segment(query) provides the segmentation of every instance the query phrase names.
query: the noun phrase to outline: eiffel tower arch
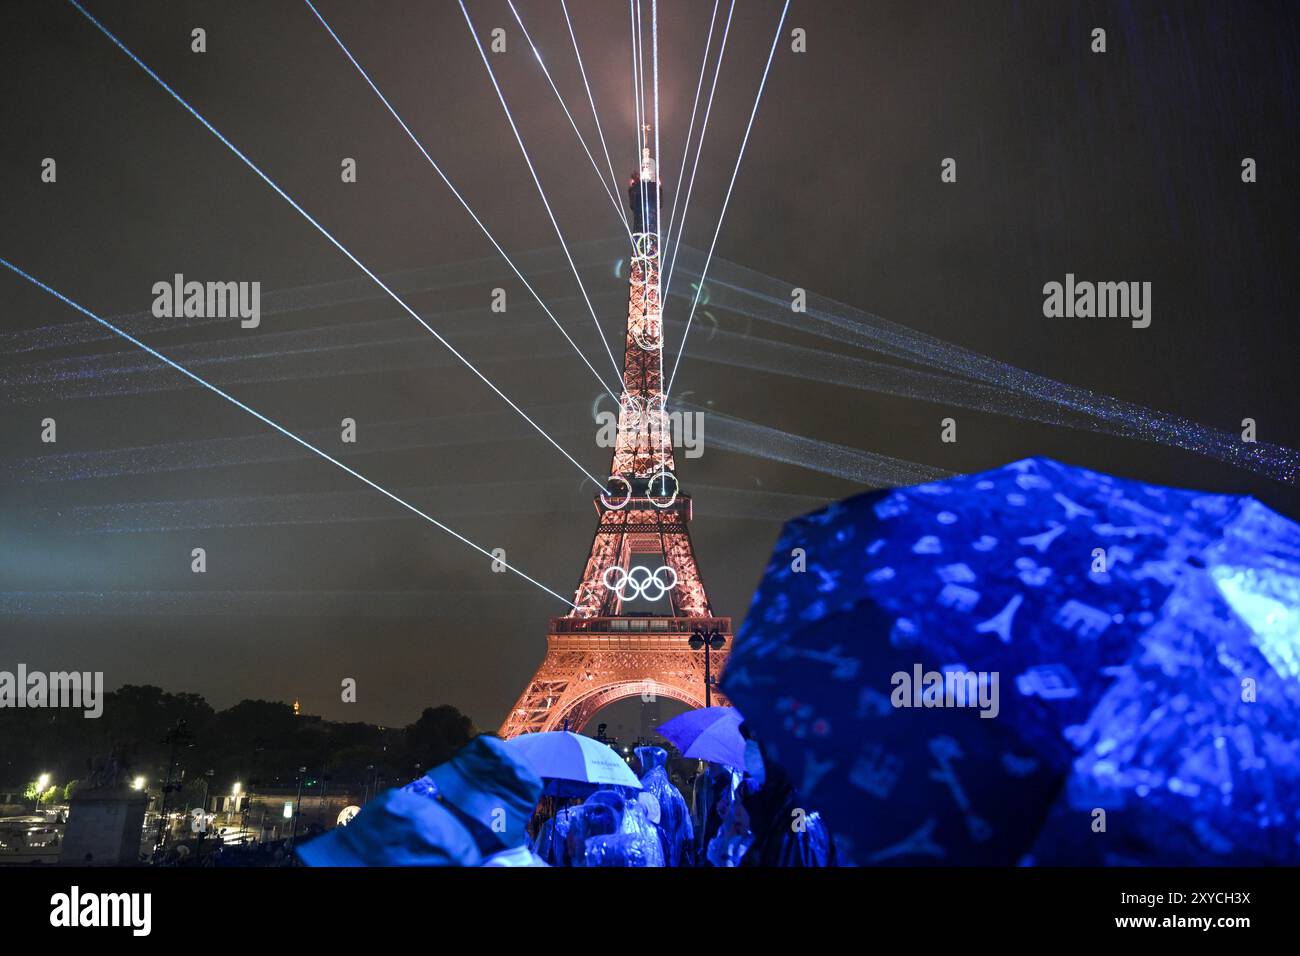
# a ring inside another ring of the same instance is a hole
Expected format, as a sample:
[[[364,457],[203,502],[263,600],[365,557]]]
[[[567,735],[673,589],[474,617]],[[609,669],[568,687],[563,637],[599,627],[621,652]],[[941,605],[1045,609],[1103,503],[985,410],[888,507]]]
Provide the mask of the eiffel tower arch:
[[[671,430],[663,384],[664,341],[660,305],[660,266],[658,216],[661,199],[656,167],[643,138],[643,162],[629,185],[632,231],[623,387],[610,477],[604,492],[594,499],[598,524],[570,613],[550,620],[547,655],[499,729],[502,737],[564,728],[581,730],[595,713],[608,704],[630,697],[675,699],[692,707],[728,703],[716,689],[705,687],[705,654],[688,646],[695,630],[716,631],[731,643],[732,619],[714,615],[701,578],[687,526],[692,516],[692,499],[681,491],[675,472]],[[669,604],[666,614],[627,609],[638,598]],[[710,670],[715,679],[726,663],[726,646],[711,652]],[[637,563],[648,558],[657,568]]]

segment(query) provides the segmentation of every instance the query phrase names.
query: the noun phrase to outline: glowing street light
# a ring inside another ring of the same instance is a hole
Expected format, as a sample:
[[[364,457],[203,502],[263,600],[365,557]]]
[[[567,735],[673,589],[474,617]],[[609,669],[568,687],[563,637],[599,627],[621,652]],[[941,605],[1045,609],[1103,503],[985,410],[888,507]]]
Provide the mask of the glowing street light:
[[[51,775],[48,773],[43,773],[38,777],[37,786],[38,791],[43,792],[50,786]]]
[[[726,638],[716,627],[709,629],[695,627],[688,642],[691,648],[696,650],[703,649],[705,654],[705,707],[711,706],[711,688],[714,682],[711,673],[710,650],[719,650],[726,644]]]
[[[235,782],[232,786],[231,795],[237,798],[240,793],[242,788],[241,782]]]
[[[146,782],[145,776],[136,776],[133,780],[132,785],[132,789],[138,791],[144,790]]]

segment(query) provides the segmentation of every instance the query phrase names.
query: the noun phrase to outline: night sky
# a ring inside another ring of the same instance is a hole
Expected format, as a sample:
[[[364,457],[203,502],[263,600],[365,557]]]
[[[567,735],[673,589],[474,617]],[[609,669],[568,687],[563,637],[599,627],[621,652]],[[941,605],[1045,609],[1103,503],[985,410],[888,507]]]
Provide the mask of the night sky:
[[[718,258],[1047,377],[1234,433],[1252,416],[1263,442],[1300,447],[1296,392],[1300,125],[1297,8],[1293,3],[794,2],[716,248]],[[73,310],[5,271],[0,277],[3,352],[0,668],[103,670],[108,687],[141,682],[202,694],[220,708],[246,697],[292,700],[327,718],[409,723],[424,707],[449,702],[494,729],[544,654],[547,619],[563,606],[321,460],[302,456],[194,468],[191,442],[268,435],[266,427],[117,339],[59,344],[58,328],[85,325]],[[140,337],[163,352],[210,354],[199,374],[228,375],[230,392],[292,430],[323,434],[327,450],[565,595],[573,592],[596,526],[589,482],[388,299],[375,296],[361,272],[68,4],[12,1],[0,6],[0,254],[104,317],[148,314],[157,280],[260,280],[264,303],[273,292],[349,280],[366,296],[266,314],[256,331],[231,321],[175,331],[154,323]],[[595,475],[609,470],[589,411],[600,389],[413,145],[303,2],[89,2],[87,8],[377,274],[433,269],[440,281],[405,298]],[[536,285],[599,372],[612,371],[457,4],[322,0],[318,7],[505,249],[537,265]],[[1300,492],[1291,485],[1174,447],[971,411],[692,358],[693,329],[674,394],[706,409],[803,436],[959,473],[1039,454],[1153,482],[1248,494],[1300,517]],[[704,457],[677,461],[684,488],[698,499],[693,539],[714,609],[741,619],[784,518],[867,488],[820,471],[711,447],[706,410]],[[491,60],[567,243],[616,249],[622,227],[503,0],[469,4],[480,35],[504,26],[509,50]],[[707,250],[781,9],[776,0],[737,3],[686,228],[686,243]],[[616,171],[623,182],[636,164],[627,5],[612,0],[570,0],[570,9]],[[673,196],[712,3],[660,3],[662,173]],[[203,348],[247,357],[261,337],[369,323],[406,334],[385,369],[349,368],[347,355],[298,351],[244,375]],[[1041,288],[1070,272],[1083,279],[1152,282],[1152,326],[1139,331],[1120,319],[1044,319]],[[598,144],[558,0],[516,3],[585,137]],[[606,335],[621,352],[625,282],[601,256],[582,274]],[[716,331],[891,362],[867,351],[718,312]],[[49,458],[148,447],[112,474],[50,481]],[[207,526],[139,532],[123,504],[172,501],[181,517],[201,506]],[[69,374],[87,355],[144,368],[124,395]],[[445,439],[366,449],[381,424],[411,420]],[[342,417],[358,420],[357,445],[337,442]],[[276,520],[304,502],[325,521]],[[339,702],[342,678],[358,679],[358,703]],[[494,286],[508,290],[507,314],[487,309]],[[940,442],[940,419],[957,418],[959,441]],[[206,548],[208,572],[190,572],[191,548]],[[1107,30],[1107,53],[1089,52],[1093,27]],[[358,182],[340,182],[342,158],[357,159]],[[57,419],[57,444],[39,441],[43,418]],[[40,182],[42,158],[57,159],[57,183]],[[1258,183],[1241,182],[1242,157],[1257,160]],[[957,183],[940,183],[943,158],[957,159]],[[192,28],[207,30],[207,53],[190,52]],[[790,51],[792,28],[807,30],[807,53]],[[255,522],[238,521],[253,499],[266,499]],[[687,306],[669,303],[670,336]]]

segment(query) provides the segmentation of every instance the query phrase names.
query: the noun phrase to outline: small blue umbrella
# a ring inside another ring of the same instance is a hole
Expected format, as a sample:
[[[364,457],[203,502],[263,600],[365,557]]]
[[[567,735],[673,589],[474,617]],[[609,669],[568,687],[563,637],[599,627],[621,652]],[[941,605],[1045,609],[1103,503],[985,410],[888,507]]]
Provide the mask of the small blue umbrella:
[[[552,731],[518,735],[506,743],[528,762],[539,776],[545,779],[641,789],[642,785],[633,771],[609,746],[591,738],[568,731]]]
[[[657,732],[677,747],[684,757],[700,759],[738,769],[745,767],[745,742],[738,729],[744,718],[734,707],[716,706],[686,711],[657,727]]]

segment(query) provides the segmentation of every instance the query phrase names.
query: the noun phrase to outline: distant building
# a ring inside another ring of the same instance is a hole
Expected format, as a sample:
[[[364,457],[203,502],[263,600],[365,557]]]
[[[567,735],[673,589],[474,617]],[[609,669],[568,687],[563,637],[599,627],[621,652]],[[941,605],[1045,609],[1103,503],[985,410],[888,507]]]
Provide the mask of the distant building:
[[[351,806],[362,806],[363,795],[361,786],[342,786],[325,790],[319,787],[305,789],[299,797],[297,788],[279,789],[263,789],[234,796],[226,795],[213,797],[208,808],[215,816],[212,826],[225,830],[240,831],[248,841],[272,841],[286,838],[294,832],[294,817],[297,817],[297,833],[320,830],[332,829],[345,809]]]
[[[60,862],[72,865],[131,865],[139,862],[141,835],[149,798],[144,792],[120,788],[77,789],[72,796]]]

